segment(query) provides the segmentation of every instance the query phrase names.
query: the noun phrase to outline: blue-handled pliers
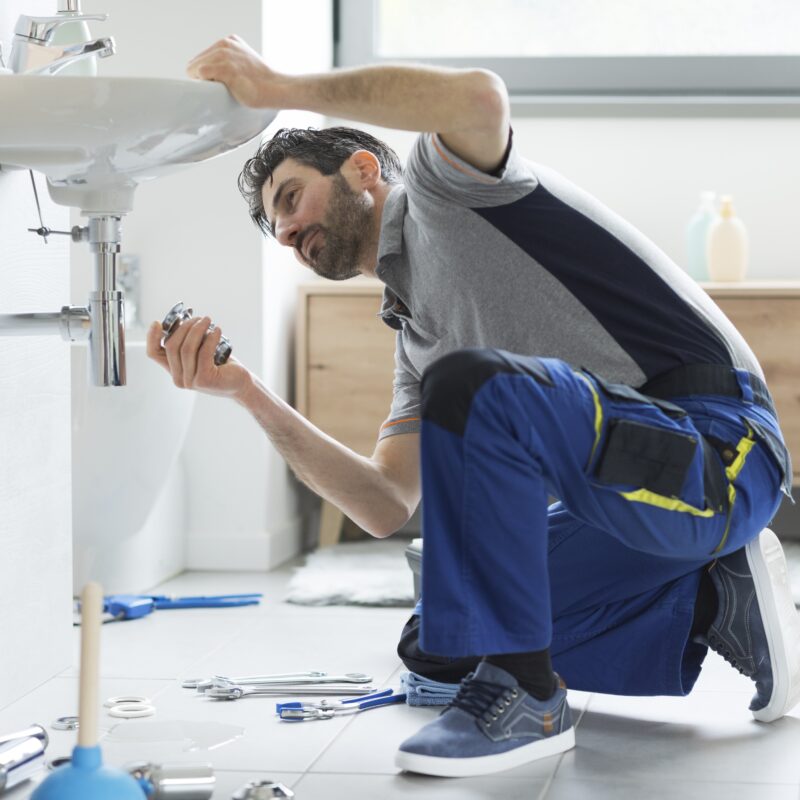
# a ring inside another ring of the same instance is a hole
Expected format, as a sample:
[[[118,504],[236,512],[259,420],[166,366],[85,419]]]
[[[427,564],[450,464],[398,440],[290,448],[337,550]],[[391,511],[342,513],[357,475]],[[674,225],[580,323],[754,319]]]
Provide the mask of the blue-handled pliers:
[[[105,596],[104,601],[103,611],[111,616],[116,620],[125,620],[136,619],[147,615],[158,609],[204,608],[213,607],[234,607],[258,604],[263,595],[259,593],[248,594],[205,596],[172,597],[164,595],[126,595],[122,594]]]
[[[378,693],[344,700],[323,700],[315,702],[290,702],[276,704],[276,713],[282,721],[296,722],[314,720],[331,719],[336,716],[356,713],[373,708],[406,702],[406,693],[394,694],[394,689],[388,689]]]

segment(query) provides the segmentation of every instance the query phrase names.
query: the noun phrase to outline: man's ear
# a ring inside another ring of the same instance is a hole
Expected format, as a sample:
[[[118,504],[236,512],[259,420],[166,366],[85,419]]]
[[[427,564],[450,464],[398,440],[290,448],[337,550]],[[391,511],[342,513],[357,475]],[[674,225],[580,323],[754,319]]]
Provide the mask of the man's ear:
[[[381,181],[381,169],[379,160],[373,153],[367,150],[358,150],[349,157],[343,166],[348,168],[351,178],[357,181],[361,188],[368,190],[373,188]]]

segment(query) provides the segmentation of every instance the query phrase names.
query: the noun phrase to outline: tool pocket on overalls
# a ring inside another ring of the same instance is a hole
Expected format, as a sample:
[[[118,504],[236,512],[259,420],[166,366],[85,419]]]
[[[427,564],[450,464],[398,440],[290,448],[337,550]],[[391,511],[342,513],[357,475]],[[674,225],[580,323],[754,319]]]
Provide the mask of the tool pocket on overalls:
[[[611,419],[608,423],[604,445],[596,462],[593,474],[594,481],[607,485],[621,485],[638,487],[666,497],[678,497],[683,487],[689,470],[693,462],[698,444],[697,438],[681,432],[666,429],[627,419]]]
[[[630,407],[634,418],[612,416],[604,422],[598,441],[598,451],[589,472],[591,481],[603,487],[615,486],[637,489],[632,493],[622,492],[628,498],[708,516],[727,510],[727,492],[724,469],[716,453],[698,433],[691,433],[668,427],[666,420],[658,421],[658,412],[673,420],[685,419],[688,413],[677,404],[645,395],[626,385],[610,383],[590,373],[603,395],[610,401],[612,414]],[[689,474],[693,469],[697,472],[691,499],[703,508],[687,505],[678,499],[686,487]],[[698,445],[702,447],[703,465],[695,462]],[[702,493],[698,484],[702,478]]]

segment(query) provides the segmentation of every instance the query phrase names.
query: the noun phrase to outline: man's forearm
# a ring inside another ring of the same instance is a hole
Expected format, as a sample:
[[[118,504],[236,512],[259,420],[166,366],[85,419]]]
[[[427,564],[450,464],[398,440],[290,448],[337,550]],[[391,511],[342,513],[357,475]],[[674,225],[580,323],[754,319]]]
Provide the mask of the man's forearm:
[[[488,119],[497,114],[498,104],[505,102],[505,88],[496,76],[483,70],[457,70],[411,65],[381,65],[338,70],[318,75],[282,76],[279,81],[281,107],[302,109],[391,128],[418,131],[464,131],[485,126]]]
[[[356,453],[321,431],[254,378],[252,385],[236,399],[259,423],[273,444],[299,479],[313,491],[336,506],[361,527],[376,537],[388,536],[404,524],[414,509],[409,509],[394,484],[377,463]]]
[[[280,109],[301,109],[353,121],[412,131],[438,133],[452,152],[480,170],[491,172],[501,163],[508,146],[510,112],[508,93],[502,80],[491,72],[481,69],[449,69],[420,65],[376,65],[337,70],[322,74],[293,76],[274,72],[254,50],[235,35],[216,43],[193,59],[186,68],[190,77],[224,82],[237,100],[247,106]]]

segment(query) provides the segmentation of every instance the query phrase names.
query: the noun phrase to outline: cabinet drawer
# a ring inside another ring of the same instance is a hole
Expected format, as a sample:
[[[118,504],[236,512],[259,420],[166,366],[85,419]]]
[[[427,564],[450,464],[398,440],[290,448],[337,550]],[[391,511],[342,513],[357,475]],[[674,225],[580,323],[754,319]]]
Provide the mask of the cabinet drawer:
[[[716,302],[746,340],[759,360],[775,402],[784,436],[792,456],[795,483],[800,482],[800,350],[796,344],[800,339],[800,298],[714,297]]]
[[[380,296],[319,294],[307,296],[306,320],[307,332],[305,413],[310,420],[328,434],[362,454],[371,455],[376,442],[379,426],[388,417],[392,396],[395,333],[377,317],[380,306]]]

